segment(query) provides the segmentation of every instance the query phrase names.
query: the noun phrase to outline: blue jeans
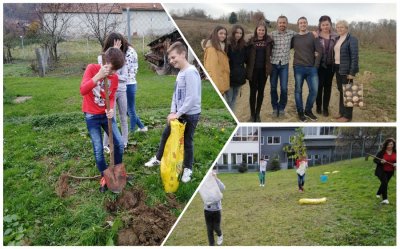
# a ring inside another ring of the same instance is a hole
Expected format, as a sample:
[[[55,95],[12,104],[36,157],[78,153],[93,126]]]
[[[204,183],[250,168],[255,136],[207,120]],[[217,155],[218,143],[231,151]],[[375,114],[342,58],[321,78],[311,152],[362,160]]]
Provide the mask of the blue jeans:
[[[130,131],[134,131],[137,124],[140,129],[144,128],[144,126],[139,117],[140,116],[137,116],[135,108],[135,99],[137,84],[130,84],[128,85],[127,86],[127,92],[126,90],[127,98],[128,110],[128,114],[130,118]]]
[[[282,65],[272,64],[272,72],[270,78],[270,83],[271,87],[270,91],[271,99],[271,104],[274,111],[278,110],[283,111],[285,108],[287,103],[288,81],[288,64],[284,65]],[[278,77],[280,81],[280,97],[278,101],[277,85],[278,87],[278,85]]]
[[[300,174],[297,174],[298,178],[298,185],[299,189],[303,190],[304,185],[305,181],[305,174],[301,176]]]
[[[305,112],[311,112],[318,93],[318,71],[316,67],[298,66],[294,66],[295,88],[295,99],[297,111],[299,113],[304,112],[303,108],[302,91],[304,80],[306,80],[309,89],[309,93],[307,99],[305,110]]]
[[[195,129],[200,117],[200,112],[199,114],[189,115],[182,115],[178,120],[186,123],[184,134],[184,159],[183,164],[184,168],[192,169],[194,158],[194,151],[193,140]],[[165,146],[166,143],[171,131],[170,125],[167,125],[162,134],[159,148],[156,157],[160,161],[162,158]]]
[[[233,112],[236,103],[236,99],[240,90],[241,86],[237,86],[235,87],[230,87],[230,89],[226,92],[224,96],[227,103]]]
[[[91,137],[92,144],[97,167],[100,172],[103,173],[103,171],[107,169],[107,164],[104,157],[103,148],[102,134],[101,129],[103,129],[108,135],[108,122],[106,114],[93,114],[85,113],[85,118],[90,137]],[[116,123],[114,118],[112,118],[112,130],[113,134],[114,154],[114,161],[116,165],[122,163],[122,160],[124,148],[123,140]]]

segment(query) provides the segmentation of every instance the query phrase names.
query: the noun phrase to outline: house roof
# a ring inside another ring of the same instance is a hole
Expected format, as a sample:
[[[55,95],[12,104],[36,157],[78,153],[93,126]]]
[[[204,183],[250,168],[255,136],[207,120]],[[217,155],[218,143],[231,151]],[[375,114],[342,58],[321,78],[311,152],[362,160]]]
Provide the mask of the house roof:
[[[97,13],[97,12],[101,13],[105,13],[122,14],[122,12],[128,8],[131,10],[154,11],[164,11],[162,5],[158,3],[119,3],[121,4],[115,3],[116,4],[108,3],[98,3],[100,4],[92,3],[60,3],[56,4],[41,4],[41,8],[44,13],[51,13],[56,11],[52,11],[58,9],[57,13],[58,12],[65,13]]]

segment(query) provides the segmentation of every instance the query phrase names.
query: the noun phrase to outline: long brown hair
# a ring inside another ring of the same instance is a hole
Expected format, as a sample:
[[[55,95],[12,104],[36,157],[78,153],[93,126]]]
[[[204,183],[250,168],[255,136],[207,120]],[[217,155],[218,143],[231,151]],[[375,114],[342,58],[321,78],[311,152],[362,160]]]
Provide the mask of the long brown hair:
[[[231,33],[230,40],[229,38],[230,43],[230,47],[231,46],[233,50],[240,50],[245,46],[245,42],[244,38],[245,34],[244,29],[241,25],[234,25],[232,28]],[[237,42],[235,36],[236,32],[239,28],[242,32],[242,36]]]
[[[267,33],[267,25],[265,21],[263,20],[262,20],[258,22],[256,27],[254,31],[253,40],[254,41],[258,40],[257,29],[262,26],[265,28],[265,32],[264,36],[262,40],[266,41],[268,36]]]
[[[124,36],[119,33],[113,32],[106,37],[103,47],[103,52],[104,52],[109,48],[114,46],[114,41],[117,40],[121,40],[121,48],[120,48],[123,53],[126,54],[127,50],[128,50],[129,46],[132,46],[126,39]]]
[[[382,146],[382,150],[380,151],[385,152],[387,147],[390,142],[393,142],[393,152],[397,153],[396,152],[396,143],[394,138],[387,138],[384,142]]]
[[[212,46],[216,49],[220,51],[227,52],[227,44],[226,46],[227,37],[223,42],[225,43],[224,50],[221,48],[219,39],[218,38],[218,32],[223,29],[225,30],[226,34],[228,34],[227,30],[225,27],[221,26],[217,25],[219,26],[216,26],[210,35],[208,39],[206,39],[203,43],[203,47],[205,47],[208,41],[210,41]]]

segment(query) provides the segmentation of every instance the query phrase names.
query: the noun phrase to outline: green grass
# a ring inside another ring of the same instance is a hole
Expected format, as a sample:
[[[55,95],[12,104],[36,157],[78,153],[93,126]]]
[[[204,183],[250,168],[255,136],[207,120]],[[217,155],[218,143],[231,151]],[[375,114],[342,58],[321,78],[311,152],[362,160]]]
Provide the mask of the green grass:
[[[80,176],[89,176],[98,174],[92,151],[92,147],[81,109],[82,98],[79,93],[82,70],[73,71],[67,77],[61,70],[68,71],[68,68],[59,68],[43,79],[35,76],[23,66],[26,61],[17,61],[18,63],[4,66],[4,121],[3,125],[4,133],[3,177],[4,187],[4,227],[7,232],[4,236],[4,244],[43,245],[103,245],[116,242],[116,232],[120,226],[109,227],[104,223],[108,214],[104,207],[104,202],[109,199],[115,199],[116,195],[109,193],[98,193],[98,181],[74,181],[69,184],[75,193],[65,198],[59,198],[54,191],[59,176],[66,172]],[[157,76],[149,68],[140,56],[139,66],[137,101],[137,111],[145,125],[149,125],[149,132],[145,134],[129,134],[130,147],[123,159],[128,171],[134,173],[134,186],[141,186],[148,196],[146,203],[150,206],[167,201],[163,190],[158,168],[144,168],[143,164],[156,152],[169,108],[175,80],[174,76]],[[175,194],[177,199],[183,206],[190,198],[208,169],[229,137],[236,125],[233,119],[209,82],[205,81],[202,85],[202,116],[194,137],[195,157],[193,180],[187,184],[182,184]],[[78,50],[70,53],[69,57],[61,60],[61,66],[70,64],[78,68],[83,55]],[[15,104],[11,101],[18,96],[32,96],[32,99],[20,104]],[[172,209],[172,213],[178,216],[182,210]],[[120,218],[122,214],[118,213],[116,219]],[[94,51],[91,58],[96,58]]]
[[[372,162],[359,158],[352,160],[339,162],[328,165],[309,168],[306,173],[305,192],[300,194],[297,190],[297,176],[295,170],[285,170],[274,172],[267,172],[266,184],[264,188],[258,186],[258,177],[256,173],[234,174],[220,174],[219,177],[226,186],[222,203],[222,229],[224,236],[224,245],[230,246],[261,245],[287,246],[294,245],[300,246],[321,245],[328,246],[351,245],[374,246],[396,246],[396,178],[392,178],[388,189],[390,205],[380,205],[375,195],[380,183],[374,175],[375,166]],[[203,210],[203,204],[198,194],[194,199],[167,241],[166,245],[208,245]],[[319,205],[298,205],[299,198],[320,198],[327,197],[327,203]],[[332,172],[336,170],[341,171],[336,174],[329,174],[327,183],[322,183],[319,178],[322,173],[327,171]]]

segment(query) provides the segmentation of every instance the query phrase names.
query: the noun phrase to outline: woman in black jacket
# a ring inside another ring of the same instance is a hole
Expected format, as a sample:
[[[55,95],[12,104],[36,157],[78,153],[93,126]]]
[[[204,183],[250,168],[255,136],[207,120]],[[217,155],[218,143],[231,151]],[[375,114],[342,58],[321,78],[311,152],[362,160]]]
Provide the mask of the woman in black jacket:
[[[358,40],[348,32],[348,23],[342,20],[337,22],[336,27],[337,34],[339,35],[336,39],[334,50],[334,56],[337,85],[339,92],[339,115],[336,119],[336,122],[349,122],[352,120],[352,116],[353,108],[344,106],[343,95],[343,85],[347,84],[352,82],[359,70],[358,63]]]
[[[234,111],[237,96],[240,91],[241,86],[246,83],[246,72],[245,68],[246,54],[246,50],[244,38],[244,30],[242,26],[238,25],[234,25],[232,28],[232,32],[229,41],[227,54],[229,59],[230,73],[230,87],[225,96],[227,102],[232,111]]]
[[[381,183],[376,195],[378,199],[382,196],[383,201],[380,203],[385,204],[389,204],[387,193],[388,185],[389,182],[394,173],[395,168],[396,164],[396,146],[394,138],[389,138],[385,140],[385,141],[380,152],[379,151],[374,160],[377,166],[375,172],[375,174],[379,179]]]
[[[253,37],[249,40],[248,45],[247,51],[246,76],[249,81],[250,85],[250,96],[249,101],[251,117],[249,122],[261,122],[260,114],[261,108],[263,102],[265,85],[266,85],[267,77],[271,75],[272,67],[271,60],[273,41],[271,37],[267,33],[267,27],[266,23],[262,19],[257,25],[255,29]]]

